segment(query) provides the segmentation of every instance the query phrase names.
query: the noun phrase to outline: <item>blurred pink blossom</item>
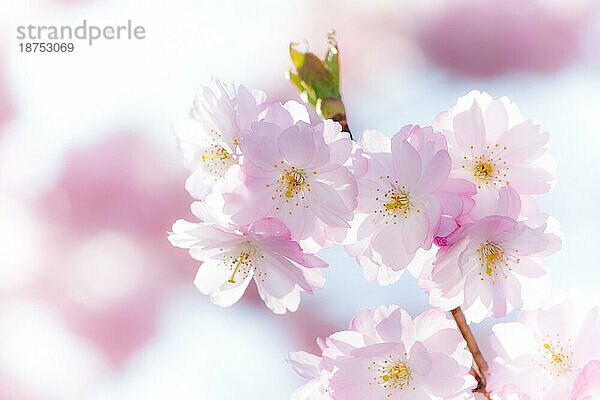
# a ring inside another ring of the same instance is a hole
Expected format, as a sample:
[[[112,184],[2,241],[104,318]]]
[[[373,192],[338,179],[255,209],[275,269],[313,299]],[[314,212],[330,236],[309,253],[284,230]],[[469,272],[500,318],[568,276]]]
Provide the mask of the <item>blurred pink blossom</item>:
[[[8,79],[3,61],[0,57],[0,135],[3,131],[3,125],[7,123],[13,116],[14,112],[14,109],[10,94],[9,93],[8,83]]]
[[[600,360],[592,360],[580,372],[575,381],[574,387],[569,400],[592,400],[600,398]]]
[[[116,229],[146,240],[161,241],[161,234],[169,230],[173,215],[187,212],[188,197],[181,186],[183,175],[181,170],[168,160],[166,154],[142,136],[125,131],[114,134],[100,142],[72,152],[66,156],[64,169],[54,187],[40,197],[41,212],[47,217],[50,223],[58,224],[83,234],[105,229]]]
[[[170,246],[165,237],[174,216],[187,213],[187,195],[182,187],[184,174],[170,163],[167,156],[142,136],[130,133],[118,133],[90,146],[74,151],[67,156],[64,168],[56,184],[39,198],[38,211],[47,225],[44,231],[47,269],[34,291],[60,310],[70,328],[101,348],[113,365],[118,366],[154,333],[159,304],[169,289],[180,283],[189,282],[193,276],[193,263]]]
[[[426,23],[422,25],[417,35],[417,39],[427,58],[435,64],[452,72],[469,76],[490,76],[513,71],[552,72],[565,66],[578,56],[579,36],[586,20],[584,12],[571,15],[546,6],[537,0],[462,0],[450,2],[436,11]]]

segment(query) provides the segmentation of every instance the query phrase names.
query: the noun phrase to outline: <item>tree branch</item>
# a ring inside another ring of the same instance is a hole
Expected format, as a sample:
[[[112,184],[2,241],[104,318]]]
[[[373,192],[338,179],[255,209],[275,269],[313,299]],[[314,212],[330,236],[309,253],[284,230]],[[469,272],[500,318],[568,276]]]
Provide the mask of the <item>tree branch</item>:
[[[475,391],[484,394],[485,397],[489,399],[489,396],[486,390],[486,386],[487,382],[486,377],[488,368],[488,364],[480,350],[469,326],[467,323],[462,309],[459,307],[452,310],[451,313],[457,325],[459,330],[466,342],[468,349],[472,355],[477,368],[476,375],[479,384]]]
[[[333,120],[339,123],[342,127],[342,131],[347,132],[349,135],[351,140],[353,140],[354,139],[348,125],[347,120],[345,112],[344,114],[337,114],[332,117]]]

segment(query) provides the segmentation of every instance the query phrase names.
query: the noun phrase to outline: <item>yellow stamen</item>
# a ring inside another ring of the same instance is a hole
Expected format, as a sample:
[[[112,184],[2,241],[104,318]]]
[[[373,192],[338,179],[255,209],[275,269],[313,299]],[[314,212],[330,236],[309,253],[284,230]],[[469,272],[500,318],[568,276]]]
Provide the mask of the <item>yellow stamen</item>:
[[[391,200],[384,204],[386,210],[394,212],[407,212],[410,208],[410,199],[408,193],[402,191],[400,192],[390,194]]]
[[[474,167],[473,169],[473,173],[475,177],[479,178],[484,180],[489,178],[493,175],[494,171],[494,169],[490,162],[486,161],[478,161]]]
[[[225,149],[222,147],[217,147],[215,151],[202,156],[201,158],[203,163],[205,163],[210,160],[217,159],[218,159],[223,161],[229,159],[231,156],[229,152]]]
[[[235,280],[235,276],[238,271],[239,267],[243,264],[244,265],[248,265],[250,262],[250,256],[248,252],[242,252],[234,261],[234,269],[230,278],[228,281],[230,283],[236,283]]]
[[[549,343],[544,343],[544,348],[549,352],[551,356],[553,361],[558,364],[562,364],[564,361],[563,357],[554,351]]]
[[[412,374],[406,363],[399,362],[393,365],[390,369],[387,374],[382,376],[383,381],[387,382],[391,380],[393,382],[394,386],[397,385],[401,387],[405,387],[408,383],[411,378]]]
[[[485,261],[485,271],[487,275],[491,277],[493,272],[493,267],[499,262],[503,260],[504,256],[504,252],[501,247],[496,244],[492,242],[486,242],[480,246],[480,251]]]
[[[542,344],[543,349],[542,351],[547,363],[543,366],[549,374],[557,376],[563,375],[571,370],[571,360],[572,354],[568,347],[562,346],[560,342],[556,341],[548,340]]]
[[[303,171],[295,169],[292,169],[285,172],[282,178],[284,183],[286,187],[285,193],[285,197],[292,198],[294,195],[296,193],[302,189],[306,183],[306,177]]]

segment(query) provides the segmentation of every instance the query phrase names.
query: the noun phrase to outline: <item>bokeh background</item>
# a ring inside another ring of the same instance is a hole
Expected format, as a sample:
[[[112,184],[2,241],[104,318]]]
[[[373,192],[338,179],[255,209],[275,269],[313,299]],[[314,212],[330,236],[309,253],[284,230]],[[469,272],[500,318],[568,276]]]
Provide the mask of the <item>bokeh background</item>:
[[[486,90],[496,97],[508,95],[527,117],[537,117],[551,134],[551,152],[559,164],[556,189],[540,199],[541,209],[559,219],[566,238],[562,251],[550,258],[545,266],[558,287],[598,293],[600,286],[598,230],[600,219],[600,4],[594,0],[349,0],[341,1],[305,0],[271,1],[145,0],[0,0],[0,400],[75,400],[136,399],[221,400],[237,398],[268,400],[285,400],[300,382],[284,362],[289,350],[315,350],[314,338],[344,327],[358,309],[394,301],[415,314],[427,308],[427,299],[407,273],[398,284],[384,288],[365,282],[357,265],[339,247],[321,252],[331,266],[326,272],[326,288],[313,297],[304,296],[299,312],[282,317],[271,315],[250,292],[242,302],[226,310],[213,305],[192,286],[196,265],[183,251],[170,247],[165,238],[173,220],[187,216],[190,199],[183,189],[185,176],[171,131],[172,123],[187,116],[195,88],[216,76],[267,91],[273,99],[298,98],[284,75],[289,66],[287,47],[290,41],[307,41],[315,52],[324,51],[326,32],[335,27],[341,51],[343,95],[353,133],[372,127],[391,135],[407,123],[429,124],[435,115],[471,89]],[[17,25],[79,25],[84,18],[96,25],[120,25],[129,19],[147,29],[144,41],[99,41],[90,47],[77,41],[74,54],[19,53],[16,32]],[[477,334],[484,338],[490,323],[475,327]]]

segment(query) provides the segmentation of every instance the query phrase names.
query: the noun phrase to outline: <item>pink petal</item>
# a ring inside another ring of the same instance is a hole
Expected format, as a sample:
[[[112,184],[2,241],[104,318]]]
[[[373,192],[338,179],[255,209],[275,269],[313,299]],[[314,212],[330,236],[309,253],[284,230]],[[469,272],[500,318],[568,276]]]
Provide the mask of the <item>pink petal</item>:
[[[383,399],[388,390],[377,384],[372,384],[375,373],[369,369],[374,359],[372,358],[362,358],[355,357],[342,360],[335,364],[340,369],[330,378],[330,383],[332,390],[332,398],[335,400],[350,400]]]
[[[542,194],[549,191],[551,187],[550,183],[555,179],[552,174],[538,166],[534,165],[517,165],[511,167],[510,174],[510,184],[521,194]]]
[[[414,370],[421,375],[425,375],[429,374],[432,369],[432,361],[424,345],[420,342],[415,342],[410,350],[409,361],[409,367]]]
[[[271,123],[276,125],[282,129],[286,129],[290,127],[294,124],[293,118],[287,109],[279,102],[278,102],[271,105],[268,110],[264,121]]]
[[[592,400],[600,398],[600,360],[593,360],[588,363],[581,371],[576,378],[569,400]]]
[[[415,253],[417,249],[424,245],[426,239],[430,231],[429,221],[423,212],[412,212],[401,224],[402,232],[402,236],[397,239],[402,239],[402,244],[405,248],[407,253],[411,254]]]
[[[505,216],[516,220],[521,212],[521,202],[519,193],[510,185],[504,187],[500,189],[499,194],[497,205],[497,209],[496,214]]]
[[[288,354],[288,360],[290,364],[296,373],[300,376],[306,379],[310,379],[315,378],[319,376],[319,365],[321,361],[321,357],[319,357],[313,354],[302,351],[294,352]]]
[[[479,153],[483,151],[486,141],[486,133],[481,109],[475,99],[469,110],[460,113],[454,117],[453,124],[454,133],[457,143],[463,152],[469,152],[473,145],[473,151]]]
[[[545,151],[545,146],[549,139],[549,134],[539,132],[540,128],[538,124],[531,120],[527,120],[515,126],[500,136],[497,143],[502,147],[508,148],[504,153],[504,158],[511,163],[527,163],[535,160],[542,156]]]
[[[250,160],[254,165],[267,171],[272,171],[275,164],[281,161],[281,157],[277,145],[282,130],[276,125],[265,122],[251,124],[251,134],[246,135],[240,142],[240,146],[244,154],[246,159]]]
[[[376,327],[378,333],[385,342],[391,342],[402,343],[405,335],[403,330],[406,328],[410,329],[412,326],[412,318],[402,309],[397,309],[390,315],[379,323]]]
[[[250,232],[261,235],[266,238],[276,237],[280,239],[291,240],[291,235],[289,230],[286,225],[279,220],[273,217],[265,217],[251,224],[248,229]]]
[[[493,143],[497,142],[498,138],[508,129],[508,116],[505,104],[501,100],[497,99],[491,102],[484,113],[484,119],[485,129],[487,134],[488,142]]]
[[[407,140],[401,140],[401,138],[398,134],[392,138],[392,162],[395,176],[399,179],[401,184],[409,186],[417,182],[421,176],[421,159],[418,153],[412,145]]]
[[[436,153],[428,164],[424,166],[424,168],[419,189],[421,192],[428,193],[434,191],[440,188],[446,181],[450,172],[451,164],[451,160],[447,151],[441,151]]]
[[[283,158],[292,165],[298,167],[302,167],[310,164],[313,159],[315,158],[317,149],[313,132],[309,125],[302,122],[300,122],[295,125],[285,130],[280,136],[277,143],[279,151]]]

